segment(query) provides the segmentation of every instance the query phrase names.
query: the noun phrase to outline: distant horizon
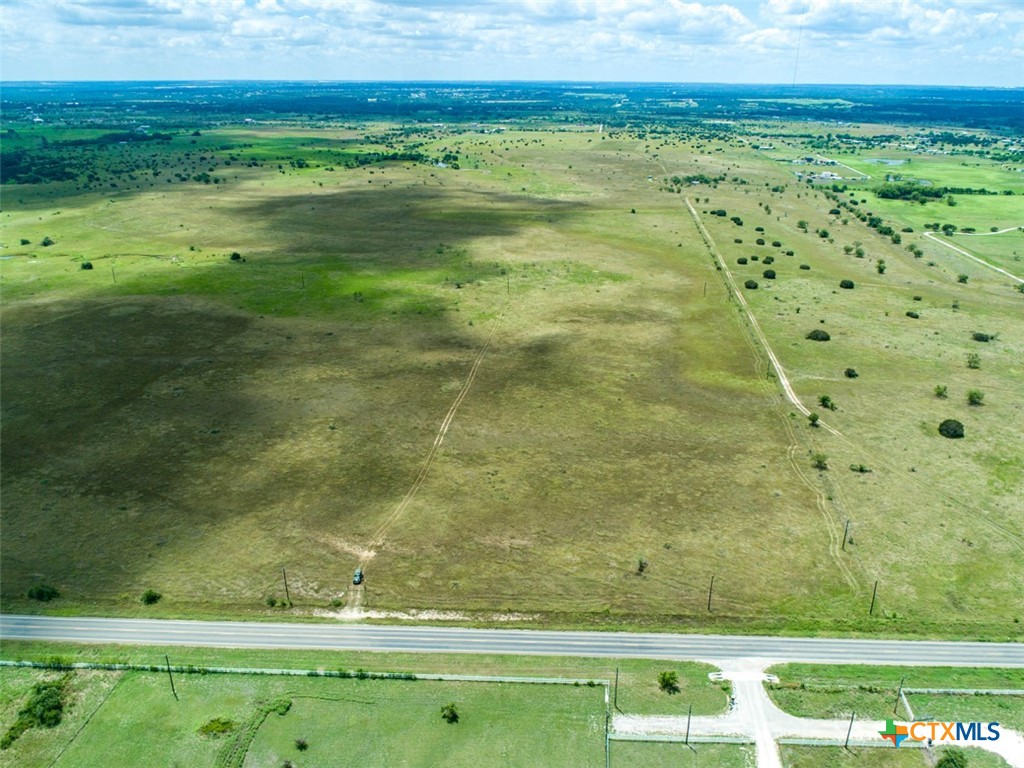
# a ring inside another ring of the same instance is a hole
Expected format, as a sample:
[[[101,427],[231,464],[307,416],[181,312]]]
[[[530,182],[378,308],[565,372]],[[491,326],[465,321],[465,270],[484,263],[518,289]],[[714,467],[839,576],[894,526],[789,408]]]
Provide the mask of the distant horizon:
[[[363,84],[466,84],[547,85],[568,84],[576,85],[687,86],[759,87],[786,88],[796,90],[803,88],[910,88],[988,90],[1024,90],[1024,85],[961,85],[953,83],[874,83],[870,82],[846,83],[790,83],[761,81],[738,82],[724,81],[641,80],[511,79],[406,79],[394,78],[384,79],[364,78],[336,79],[314,78],[262,78],[238,77],[205,78],[85,79],[37,79],[11,80],[0,77],[0,84],[17,85],[44,84],[106,84],[127,83],[131,84],[228,83]]]
[[[579,82],[840,85],[906,85],[1018,89],[1024,87],[1024,4],[1017,0],[358,0],[62,0],[50,3],[33,0],[6,0],[0,20],[0,68],[5,82],[194,82],[198,81],[367,82]]]

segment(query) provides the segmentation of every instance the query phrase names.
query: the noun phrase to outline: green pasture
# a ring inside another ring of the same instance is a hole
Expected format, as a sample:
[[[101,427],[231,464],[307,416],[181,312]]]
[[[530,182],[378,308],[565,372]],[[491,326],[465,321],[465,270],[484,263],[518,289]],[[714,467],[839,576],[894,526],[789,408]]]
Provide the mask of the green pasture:
[[[1024,691],[1024,670],[1016,669],[910,668],[833,665],[784,664],[769,670],[779,677],[779,682],[766,685],[770,697],[783,710],[800,717],[841,719],[855,712],[859,718],[885,719],[892,716],[901,679],[906,688],[934,688]],[[1014,695],[910,693],[905,694],[916,719],[923,720],[996,722],[1019,731],[1024,729],[1024,719],[1021,715],[1024,698]],[[895,716],[906,720],[907,713],[901,703]]]
[[[656,768],[696,768],[700,766],[718,766],[722,768],[752,768],[756,763],[754,746],[750,745],[741,745],[706,743],[698,743],[687,745],[680,742],[634,741],[624,741],[612,740],[610,747],[612,768],[640,765]]]
[[[915,227],[899,247],[853,220],[841,225],[821,191],[795,183],[790,169],[731,139],[632,132],[517,130],[399,137],[388,125],[359,128],[236,127],[181,134],[166,146],[107,147],[95,160],[101,182],[10,185],[6,190],[0,284],[4,293],[3,599],[12,609],[170,616],[325,617],[349,605],[393,619],[414,608],[437,620],[704,630],[856,632],[1004,638],[1020,635],[1011,607],[1021,588],[1020,430],[1013,430],[1024,341],[1015,328],[1021,297],[993,273],[926,242],[903,208],[876,209],[895,224]],[[839,410],[821,414],[844,438],[813,429],[786,404],[683,203],[689,195],[736,278],[762,284],[746,297],[801,399],[831,395]],[[402,148],[465,157],[464,170],[401,162],[327,171],[333,153],[361,152],[386,135]],[[116,163],[145,155],[162,175],[107,183]],[[727,179],[674,194],[661,191],[663,179],[701,173]],[[968,438],[949,442],[935,432],[939,420],[963,420]],[[46,605],[26,600],[28,589],[41,581],[62,594]],[[285,612],[266,603],[284,598],[280,568],[288,568],[294,608]],[[961,197],[956,214],[1016,199]],[[735,263],[774,252],[776,280],[762,279],[763,262]],[[218,176],[220,184],[165,179],[170,172]],[[835,333],[827,345],[803,339],[817,326]],[[349,586],[357,564],[369,577],[358,596]],[[707,212],[720,208],[743,217],[743,228]],[[847,518],[852,520],[855,545],[838,547]],[[827,473],[810,467],[815,450],[830,456]],[[974,330],[1000,333],[994,344],[972,342]],[[966,392],[984,390],[984,407],[967,406]],[[880,602],[872,617],[866,611],[876,578]],[[140,604],[146,588],[163,595],[156,605]],[[717,577],[712,611],[705,606],[711,575]],[[972,351],[982,356],[977,371],[961,364]],[[754,226],[764,226],[767,246],[755,246]],[[438,429],[458,404],[437,452]],[[922,242],[922,260],[905,252],[910,242]],[[841,252],[863,242],[864,260]],[[1012,212],[990,209],[993,225]]]
[[[785,768],[918,768],[929,765],[926,753],[923,749],[913,749],[855,748],[848,750],[841,747],[816,747],[784,745],[780,748]],[[969,748],[963,751],[967,755],[970,768],[1005,768],[1008,764],[998,756],[977,748]]]

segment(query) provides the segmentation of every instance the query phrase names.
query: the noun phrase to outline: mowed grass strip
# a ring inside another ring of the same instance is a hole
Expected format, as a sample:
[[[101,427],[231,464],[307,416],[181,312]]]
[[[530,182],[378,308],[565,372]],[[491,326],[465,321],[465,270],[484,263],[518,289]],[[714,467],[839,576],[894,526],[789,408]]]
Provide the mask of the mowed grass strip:
[[[1017,730],[1024,730],[1024,696],[969,694],[970,689],[1024,691],[1024,670],[1016,669],[914,667],[908,668],[829,665],[784,664],[769,670],[780,678],[779,684],[766,684],[769,695],[780,708],[799,717],[830,718],[848,717],[852,711],[860,717],[892,718],[900,681],[907,688],[937,688],[964,689],[964,694],[906,693],[908,700],[916,718],[929,720],[997,722]],[[901,703],[896,716],[903,719],[907,716]]]
[[[619,669],[618,706],[623,712],[634,714],[675,714],[692,704],[696,714],[716,714],[723,711],[727,703],[727,687],[709,680],[708,674],[716,670],[711,665],[695,662],[674,662],[637,659],[602,659],[571,657],[419,654],[319,651],[281,651],[275,650],[93,645],[47,642],[5,641],[3,653],[5,659],[43,662],[56,658],[72,661],[100,663],[160,664],[166,654],[174,665],[205,667],[336,670],[364,670],[377,673],[400,672],[415,674],[456,674],[613,681]],[[670,696],[658,687],[658,673],[668,670],[675,671],[679,678],[679,692]]]

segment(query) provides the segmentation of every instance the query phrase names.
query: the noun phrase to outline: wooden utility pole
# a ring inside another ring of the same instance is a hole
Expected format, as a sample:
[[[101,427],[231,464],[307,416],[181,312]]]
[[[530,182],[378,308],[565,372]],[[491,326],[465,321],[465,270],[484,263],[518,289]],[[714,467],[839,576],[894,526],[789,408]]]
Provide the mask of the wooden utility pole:
[[[618,707],[617,700],[618,689],[619,679],[619,667],[616,667],[615,674],[614,697],[613,705],[616,710],[620,711]]]
[[[899,686],[894,705],[893,714],[895,715],[897,712],[900,699],[902,695],[902,691],[905,679],[905,676],[901,676],[901,680]]]
[[[848,749],[851,734],[855,716],[855,712],[852,712],[845,743],[843,748]]]
[[[291,604],[286,572],[286,568],[282,567],[282,571],[284,583],[284,587],[286,594],[286,600],[290,608]]]
[[[175,689],[171,667],[169,662],[169,658],[165,653],[165,658],[166,666],[169,677],[172,693],[177,702],[179,700]]]
[[[851,520],[847,519],[844,532],[844,537],[842,545],[842,549],[844,552],[849,536],[849,532]]]
[[[712,598],[715,575],[713,574],[710,581],[708,596],[707,607],[709,613],[712,609]]]
[[[689,741],[690,730],[692,711],[692,702],[688,709],[687,726],[685,740],[685,744],[688,745]]]
[[[873,593],[872,595],[871,604],[869,610],[869,616],[872,616],[876,600],[878,583],[877,579],[874,583]]]

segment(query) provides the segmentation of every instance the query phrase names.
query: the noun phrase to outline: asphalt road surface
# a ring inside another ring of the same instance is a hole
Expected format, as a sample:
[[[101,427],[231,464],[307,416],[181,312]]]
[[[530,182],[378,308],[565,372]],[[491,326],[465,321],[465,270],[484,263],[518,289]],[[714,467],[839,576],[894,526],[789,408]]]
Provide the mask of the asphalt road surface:
[[[774,661],[899,665],[903,666],[1024,667],[1024,644],[705,635],[494,629],[469,629],[448,627],[193,621],[0,615],[0,639],[246,648],[347,650],[635,658],[707,661],[755,657]]]

